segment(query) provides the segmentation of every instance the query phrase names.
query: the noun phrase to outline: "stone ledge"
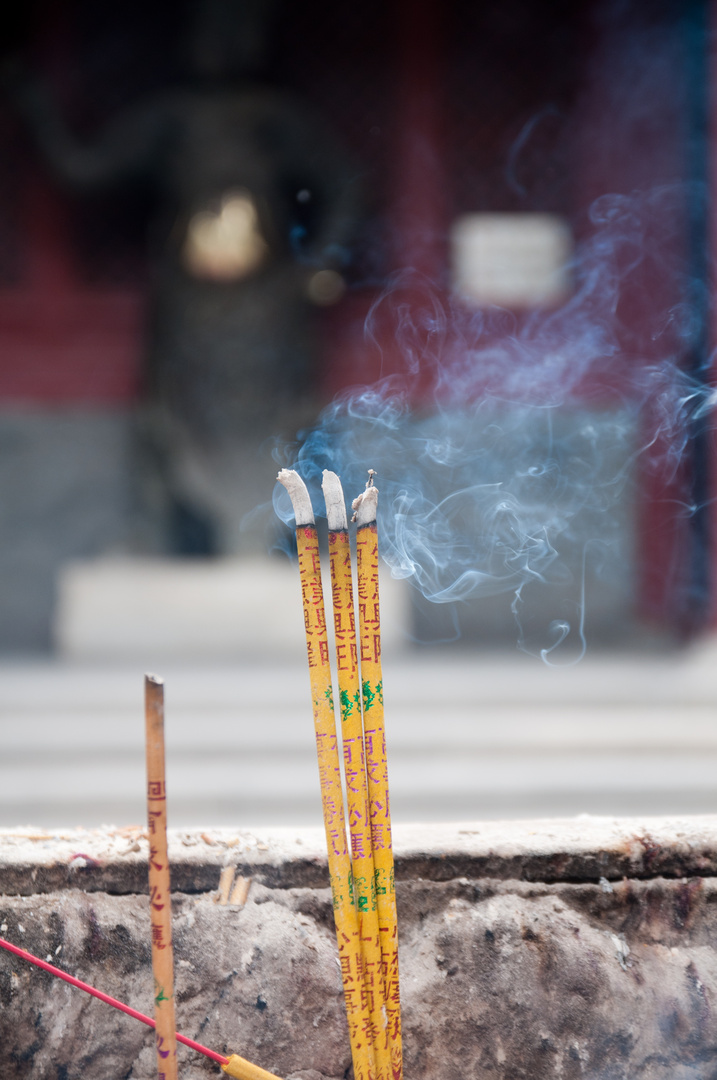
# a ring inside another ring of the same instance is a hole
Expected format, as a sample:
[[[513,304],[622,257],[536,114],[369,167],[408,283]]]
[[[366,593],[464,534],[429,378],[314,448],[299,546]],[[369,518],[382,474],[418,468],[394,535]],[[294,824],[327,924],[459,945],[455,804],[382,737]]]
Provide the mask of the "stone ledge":
[[[593,1080],[608,1076],[613,1080],[703,1080],[716,1075],[717,1057],[710,1002],[717,998],[717,882],[715,851],[717,816],[638,819],[580,818],[573,820],[402,826],[395,829],[403,1031],[407,1080]],[[222,1053],[237,1052],[281,1076],[314,1080],[350,1076],[350,1061],[322,829],[276,829],[235,832],[229,830],[173,831],[171,841],[177,1017],[179,1030]],[[0,832],[0,925],[3,936],[144,1012],[151,1012],[153,991],[146,875],[147,845],[140,828],[51,831],[31,829]],[[4,1080],[108,1080],[109,1076],[148,1080],[157,1073],[152,1036],[148,1029],[0,950],[0,1077]],[[220,871],[226,864],[253,878],[245,904],[215,902]],[[210,1062],[182,1048],[180,1055],[181,1080],[202,1080],[219,1072]]]
[[[394,842],[397,880],[448,881],[459,877],[552,882],[584,882],[630,878],[710,876],[717,874],[717,815],[675,818],[608,818],[583,816],[571,819],[394,826]],[[138,827],[45,831],[38,828],[0,830],[0,894],[29,895],[73,889],[122,895],[147,892],[147,845],[144,828]],[[323,888],[329,883],[323,829],[279,827],[244,831],[227,829],[169,830],[173,890],[184,893],[201,893],[215,889],[222,866],[231,865],[240,873],[273,888]]]
[[[404,1049],[407,1080],[576,1080],[582,1077],[618,1080],[708,1080],[717,1066],[710,1002],[717,993],[717,879],[678,881],[657,877],[647,881],[551,883],[500,880],[406,881],[397,884]],[[254,882],[245,906],[213,904],[211,895],[172,895],[178,1027],[186,1034],[223,1053],[238,1052],[282,1077],[314,1080],[352,1075],[328,889],[272,889]],[[3,1080],[103,1080],[122,1077],[150,1080],[157,1072],[151,1031],[6,953],[0,953],[0,1075]],[[69,889],[64,892],[0,898],[0,925],[8,938],[145,1013],[152,1009],[149,905],[146,897]],[[181,1080],[200,1080],[220,1074],[213,1064],[183,1048],[179,1053]]]

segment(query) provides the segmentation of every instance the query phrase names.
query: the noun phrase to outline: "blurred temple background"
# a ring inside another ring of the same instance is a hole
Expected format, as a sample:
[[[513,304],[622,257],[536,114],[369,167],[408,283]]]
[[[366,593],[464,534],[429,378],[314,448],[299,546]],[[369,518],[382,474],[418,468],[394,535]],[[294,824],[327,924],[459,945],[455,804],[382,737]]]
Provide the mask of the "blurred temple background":
[[[387,573],[384,584],[386,656],[395,662],[395,811],[405,819],[594,812],[684,812],[713,809],[716,745],[708,719],[717,697],[708,674],[716,566],[711,526],[713,435],[699,415],[684,426],[677,465],[657,416],[665,395],[631,396],[636,366],[648,375],[667,353],[698,390],[710,386],[711,326],[713,4],[672,0],[471,2],[206,0],[98,5],[87,0],[32,0],[13,5],[0,58],[0,716],[7,772],[0,786],[0,824],[142,819],[141,797],[126,794],[141,757],[141,673],[154,665],[175,673],[179,732],[169,760],[182,791],[174,823],[315,820],[310,738],[297,575],[289,560],[291,533],[275,516],[271,493],[284,450],[347,388],[401,375],[407,359],[396,315],[415,318],[414,350],[426,349],[432,312],[458,303],[471,320],[496,310],[482,340],[519,335],[537,314],[568,308],[578,289],[574,258],[606,195],[669,191],[669,215],[645,210],[640,254],[621,246],[614,259],[631,274],[611,313],[615,342],[556,412],[551,437],[569,444],[572,424],[620,427],[624,437],[606,449],[594,481],[622,473],[610,510],[610,537],[621,553],[606,573],[584,573],[585,542],[557,548],[566,570],[516,628],[515,594],[508,591],[437,605]],[[517,644],[559,611],[571,610],[588,645],[587,659],[561,676],[518,654]],[[419,377],[409,407],[429,431],[432,406]],[[304,725],[307,786],[292,787]],[[231,788],[243,760],[251,779]],[[436,720],[444,731],[437,767]]]

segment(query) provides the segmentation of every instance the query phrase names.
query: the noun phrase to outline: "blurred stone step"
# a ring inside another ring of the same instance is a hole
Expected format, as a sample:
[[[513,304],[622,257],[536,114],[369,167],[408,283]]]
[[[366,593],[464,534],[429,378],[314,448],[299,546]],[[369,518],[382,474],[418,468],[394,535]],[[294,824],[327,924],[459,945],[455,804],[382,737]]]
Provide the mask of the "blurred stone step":
[[[55,640],[59,656],[75,660],[114,661],[132,659],[145,664],[180,657],[196,661],[276,657],[302,659],[305,648],[298,567],[285,557],[264,557],[188,559],[117,557],[70,563],[59,574]],[[382,631],[384,649],[403,647],[408,639],[408,586],[385,571],[381,575]],[[324,596],[330,600],[330,585],[327,566],[324,570]]]

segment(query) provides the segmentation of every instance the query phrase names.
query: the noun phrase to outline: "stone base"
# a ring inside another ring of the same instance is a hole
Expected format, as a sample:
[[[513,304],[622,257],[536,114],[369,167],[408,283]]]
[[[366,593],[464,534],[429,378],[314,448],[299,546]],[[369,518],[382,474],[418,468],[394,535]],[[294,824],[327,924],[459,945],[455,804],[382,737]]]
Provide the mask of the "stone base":
[[[638,820],[585,819],[397,828],[395,837],[406,1077],[427,1080],[581,1078],[703,1080],[717,1076],[717,1049],[710,1009],[717,992],[717,817]],[[283,830],[249,833],[220,830],[171,834],[178,1027],[183,1033],[222,1053],[237,1052],[281,1076],[345,1077],[350,1063],[321,829]],[[76,830],[58,835],[0,832],[1,935],[139,1009],[151,1014],[152,988],[146,870],[147,848],[141,829]],[[0,1076],[5,1080],[152,1078],[157,1074],[149,1029],[3,951],[0,955]],[[216,887],[226,865],[253,881],[245,905],[220,903]],[[221,1074],[211,1062],[184,1048],[179,1051],[181,1080]]]
[[[87,662],[145,661],[148,655],[160,661],[188,659],[192,664],[251,658],[297,658],[305,664],[305,647],[298,569],[286,556],[263,556],[213,559],[191,559],[117,556],[67,563],[58,576],[58,600],[54,634],[58,654],[65,660]],[[410,585],[392,578],[385,567],[381,575],[382,644],[385,651],[406,648]],[[327,564],[324,573],[325,594],[331,596]]]
[[[51,650],[57,574],[68,559],[91,559],[107,551],[121,549],[128,541],[130,501],[129,466],[131,451],[131,417],[128,409],[88,408],[45,410],[21,406],[11,407],[0,406],[0,505],[2,509],[2,543],[0,547],[0,653],[19,654],[43,652]]]

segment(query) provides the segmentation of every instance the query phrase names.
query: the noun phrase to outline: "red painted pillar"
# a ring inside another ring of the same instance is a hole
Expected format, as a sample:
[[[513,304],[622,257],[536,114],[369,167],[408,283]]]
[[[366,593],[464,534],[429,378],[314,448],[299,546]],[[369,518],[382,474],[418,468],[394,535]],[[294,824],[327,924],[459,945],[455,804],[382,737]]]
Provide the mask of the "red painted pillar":
[[[616,311],[599,310],[617,351],[612,388],[617,398],[633,403],[636,409],[634,433],[635,565],[634,599],[638,616],[659,628],[676,628],[679,619],[688,561],[686,501],[690,498],[683,463],[675,467],[676,432],[669,430],[662,409],[669,398],[668,365],[686,363],[685,348],[676,332],[671,339],[667,314],[686,301],[679,269],[688,258],[687,205],[680,203],[686,172],[683,56],[676,32],[657,41],[643,12],[617,11],[605,18],[604,6],[597,4],[587,20],[591,51],[585,71],[582,95],[576,118],[576,202],[586,221],[593,201],[606,195],[633,201],[635,219],[622,230],[603,225],[605,259],[614,259],[613,270],[620,280]],[[656,194],[662,186],[678,193],[662,207]]]
[[[446,237],[448,218],[447,181],[445,163],[445,118],[443,109],[442,74],[444,55],[441,9],[437,0],[419,0],[418,4],[405,0],[397,0],[396,9],[397,18],[395,64],[396,87],[394,152],[391,167],[390,216],[392,228],[392,261],[395,268],[412,270],[436,284],[443,285],[446,267]]]
[[[0,289],[0,406],[8,407],[25,404],[113,405],[130,402],[137,397],[141,351],[142,298],[137,288],[118,288],[84,279],[76,254],[69,198],[32,148],[18,160],[22,175],[17,227],[19,242],[19,281]],[[39,7],[33,68],[59,97],[59,112],[64,116],[70,111],[66,89],[74,71],[69,6],[54,2]],[[0,150],[11,144],[11,134],[2,132],[7,142]]]
[[[446,120],[443,103],[442,76],[445,49],[442,31],[442,14],[438,0],[396,0],[394,44],[392,67],[394,93],[392,129],[392,146],[387,193],[388,263],[393,276],[387,290],[368,316],[369,335],[378,346],[372,352],[379,365],[373,377],[409,374],[414,399],[422,398],[430,384],[437,354],[435,330],[446,284],[447,263],[446,240],[449,215],[448,181],[444,143]]]
[[[386,290],[346,298],[329,327],[328,362],[324,390],[329,397],[351,384],[371,384],[384,377],[413,371],[413,396],[420,398],[429,382],[435,351],[433,333],[435,309],[442,304],[447,272],[447,231],[450,218],[449,180],[446,168],[445,140],[446,122],[442,89],[445,51],[440,0],[394,0],[390,90],[392,99],[388,105],[391,133],[387,182],[385,192],[389,281]]]
[[[707,125],[709,148],[707,159],[708,177],[708,201],[709,229],[708,233],[709,313],[708,341],[711,354],[711,369],[709,375],[709,385],[713,393],[717,388],[717,319],[714,314],[717,301],[717,0],[711,0],[709,6],[708,99],[709,103]],[[709,623],[712,628],[717,628],[717,407],[713,409],[708,421],[707,440],[710,473],[708,489],[711,500],[708,519],[709,525],[710,575]]]

